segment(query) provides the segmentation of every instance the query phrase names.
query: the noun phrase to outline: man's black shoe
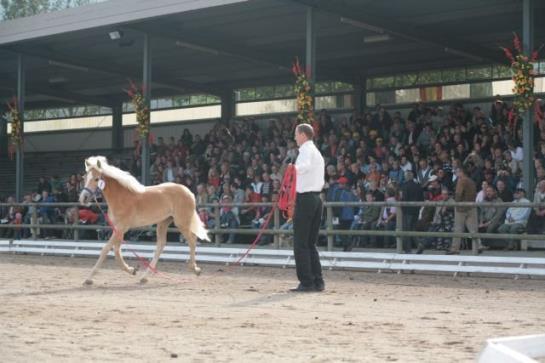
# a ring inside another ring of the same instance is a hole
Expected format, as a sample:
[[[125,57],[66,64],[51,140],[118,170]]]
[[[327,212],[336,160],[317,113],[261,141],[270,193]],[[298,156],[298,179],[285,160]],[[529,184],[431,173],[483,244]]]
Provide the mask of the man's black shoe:
[[[320,292],[325,290],[325,285],[322,281],[322,283],[316,283],[315,286],[315,291],[316,291]]]
[[[311,292],[316,291],[315,287],[313,286],[307,286],[300,284],[295,288],[293,288],[288,291],[295,292]]]

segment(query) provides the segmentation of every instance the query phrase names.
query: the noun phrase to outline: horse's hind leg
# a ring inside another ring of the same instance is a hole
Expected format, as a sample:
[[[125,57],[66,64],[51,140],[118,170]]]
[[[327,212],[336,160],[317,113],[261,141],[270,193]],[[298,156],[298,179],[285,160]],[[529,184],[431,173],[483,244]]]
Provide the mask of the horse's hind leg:
[[[142,283],[146,283],[148,280],[148,276],[150,271],[154,271],[157,264],[159,258],[166,244],[167,235],[168,227],[172,220],[173,219],[169,218],[164,221],[157,224],[157,243],[155,252],[153,258],[148,267],[144,273],[140,281]]]
[[[176,224],[179,230],[181,231],[188,243],[189,248],[190,252],[190,258],[188,266],[188,268],[193,270],[196,275],[200,275],[201,271],[201,268],[197,266],[195,255],[195,253],[197,238],[189,229],[183,229],[179,226],[181,225]]]

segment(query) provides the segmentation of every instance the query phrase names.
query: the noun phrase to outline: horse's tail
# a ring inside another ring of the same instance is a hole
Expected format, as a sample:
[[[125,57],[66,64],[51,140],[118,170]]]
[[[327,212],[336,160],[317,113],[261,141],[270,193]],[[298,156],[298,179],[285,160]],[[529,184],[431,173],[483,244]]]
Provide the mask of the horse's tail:
[[[205,227],[203,223],[200,219],[198,214],[195,210],[195,212],[192,218],[191,223],[190,229],[192,233],[194,233],[199,239],[207,241],[211,241],[208,235],[208,232]]]

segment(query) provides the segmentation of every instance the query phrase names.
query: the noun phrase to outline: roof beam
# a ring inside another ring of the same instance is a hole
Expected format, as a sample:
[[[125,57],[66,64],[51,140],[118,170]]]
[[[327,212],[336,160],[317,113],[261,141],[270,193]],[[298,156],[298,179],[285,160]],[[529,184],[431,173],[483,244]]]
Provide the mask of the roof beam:
[[[174,47],[186,48],[218,56],[220,55],[237,58],[251,62],[269,66],[284,71],[290,71],[290,68],[281,62],[276,62],[269,57],[256,51],[239,44],[234,44],[230,42],[211,40],[218,39],[218,36],[205,36],[206,41],[198,40],[204,36],[200,31],[198,36],[185,30],[181,35],[174,34],[169,32],[143,29],[132,25],[129,29],[147,33],[152,36],[172,43]]]
[[[504,61],[500,53],[489,52],[481,47],[442,36],[436,33],[432,34],[415,29],[411,26],[405,25],[370,12],[365,15],[361,15],[361,9],[355,9],[343,3],[342,8],[335,6],[336,2],[316,0],[289,0],[302,5],[313,7],[320,11],[338,16],[341,22],[381,34],[388,34],[395,37],[429,45],[440,48],[445,52],[467,58],[471,59],[477,62],[482,62],[503,63]]]
[[[61,64],[67,68],[78,69],[112,75],[124,78],[131,78],[140,79],[142,75],[130,71],[125,68],[120,68],[109,66],[98,66],[90,62],[80,60],[65,56],[60,56],[48,51],[40,51],[23,49],[18,47],[7,50],[12,53],[17,53],[48,60],[50,64]],[[158,86],[172,89],[185,93],[192,91],[207,93],[215,95],[217,91],[204,85],[190,81],[177,79],[175,83],[171,83],[170,80],[161,77],[160,75],[154,74],[152,83]]]
[[[232,57],[258,64],[268,66],[284,73],[291,75],[291,63],[294,59],[281,59],[255,50],[246,46],[223,40],[219,41],[220,37],[214,34],[205,34],[202,32],[196,33],[185,30],[180,35],[162,31],[150,30],[139,27],[132,26],[126,28],[140,32],[146,32],[152,36],[168,42],[172,42],[173,46],[191,49],[216,56],[223,56]],[[346,78],[341,71],[320,67],[316,73],[329,79],[335,79]]]
[[[114,100],[106,98],[100,97],[90,96],[59,89],[48,87],[33,86],[31,83],[27,88],[27,93],[32,94],[38,94],[51,97],[60,100],[72,103],[88,104],[112,108],[114,105]]]

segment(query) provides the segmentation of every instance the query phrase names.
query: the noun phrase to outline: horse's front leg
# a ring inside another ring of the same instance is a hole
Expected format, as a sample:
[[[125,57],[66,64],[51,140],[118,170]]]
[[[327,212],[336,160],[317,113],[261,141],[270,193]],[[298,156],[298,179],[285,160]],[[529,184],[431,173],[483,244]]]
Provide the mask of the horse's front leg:
[[[132,275],[135,275],[137,271],[137,267],[130,267],[125,261],[121,253],[121,244],[123,240],[124,233],[119,232],[113,234],[117,237],[114,240],[114,250],[116,262],[118,263],[119,267],[128,273]]]
[[[108,241],[103,247],[101,251],[101,253],[95,265],[87,278],[83,283],[90,286],[93,282],[92,278],[98,269],[102,264],[107,256],[112,247],[113,242],[114,238],[113,234],[112,236]]]
[[[166,244],[167,235],[168,227],[172,220],[170,218],[166,220],[157,224],[157,243],[156,248],[153,259],[149,264],[147,268],[141,278],[140,282],[145,284],[148,280],[148,276],[150,272],[154,272],[158,261],[161,254]]]

